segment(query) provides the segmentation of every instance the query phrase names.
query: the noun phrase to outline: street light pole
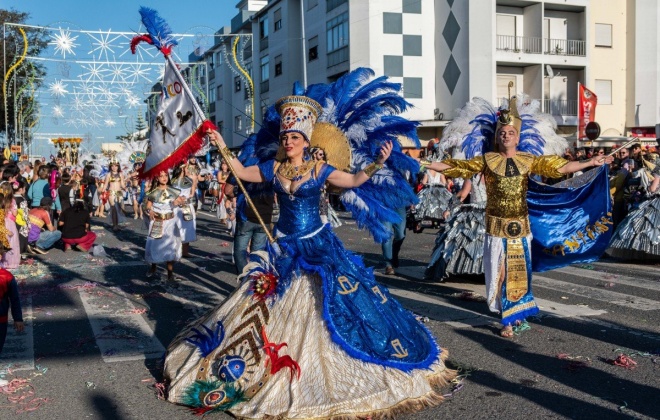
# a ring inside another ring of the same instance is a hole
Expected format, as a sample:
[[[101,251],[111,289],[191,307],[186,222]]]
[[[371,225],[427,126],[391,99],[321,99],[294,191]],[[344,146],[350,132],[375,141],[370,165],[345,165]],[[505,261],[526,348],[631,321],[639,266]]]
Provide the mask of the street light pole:
[[[307,82],[306,57],[305,34],[305,24],[304,1],[300,1],[301,28],[301,32],[302,56],[301,55],[302,60],[303,82],[303,87],[307,89]]]

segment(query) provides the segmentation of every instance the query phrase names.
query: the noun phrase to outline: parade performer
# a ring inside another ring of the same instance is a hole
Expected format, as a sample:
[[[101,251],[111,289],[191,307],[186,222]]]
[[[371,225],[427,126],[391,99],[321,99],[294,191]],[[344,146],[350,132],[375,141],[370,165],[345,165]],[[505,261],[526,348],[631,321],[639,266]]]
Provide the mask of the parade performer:
[[[122,208],[121,207],[126,185],[123,174],[120,171],[120,165],[115,156],[109,161],[109,171],[105,178],[101,189],[103,192],[107,192],[107,197],[110,208],[110,214],[112,222],[112,231],[119,231],[119,223],[123,221],[124,217]]]
[[[156,274],[157,264],[166,263],[168,284],[176,288],[173,270],[173,264],[181,259],[181,249],[180,220],[177,214],[177,210],[186,203],[185,197],[181,196],[179,190],[170,186],[169,177],[167,171],[161,171],[154,183],[154,188],[147,194],[147,211],[150,221],[145,249],[145,261],[151,265],[146,277],[151,278]]]
[[[441,403],[442,395],[436,386],[446,384],[455,374],[443,365],[448,353],[438,347],[432,334],[391,296],[357,255],[345,249],[328,224],[322,224],[319,211],[320,197],[324,183],[345,189],[340,198],[361,227],[366,227],[380,243],[389,238],[384,222],[401,221],[393,209],[415,203],[415,195],[399,171],[418,172],[417,162],[403,155],[396,134],[403,134],[416,139],[415,124],[396,115],[409,106],[399,94],[400,85],[373,76],[370,69],[357,69],[330,85],[314,85],[305,90],[296,87],[293,96],[283,98],[267,110],[262,130],[246,142],[253,141],[256,163],[249,166],[232,157],[218,131],[209,133],[239,178],[255,185],[263,182],[277,193],[281,214],[275,228],[276,241],[265,251],[254,252],[239,279],[242,285],[219,306],[184,330],[168,348],[164,375],[168,383],[168,401],[192,406],[199,415],[214,410],[225,410],[240,418],[383,418]],[[312,160],[307,150],[323,139],[339,148],[345,144],[347,153],[330,152],[328,162]]]
[[[617,228],[613,236],[607,253],[614,257],[629,260],[655,260],[660,259],[660,165],[644,160],[645,167],[640,174],[642,187],[646,190],[646,199],[635,208],[629,211],[628,215]]]
[[[174,171],[172,186],[179,190],[179,194],[186,201],[175,212],[179,222],[182,245],[182,257],[190,257],[189,250],[190,242],[197,241],[196,232],[196,219],[195,192],[197,188],[197,177],[194,166],[183,164]]]
[[[452,195],[447,188],[447,182],[445,178],[442,174],[428,168],[424,175],[421,183],[423,186],[417,195],[420,202],[415,207],[415,218],[419,226],[415,228],[415,232],[421,232],[421,222],[425,219],[439,221],[445,219],[444,214],[447,209],[452,198]]]
[[[223,159],[220,164],[220,169],[216,175],[217,185],[217,191],[211,195],[215,197],[212,199],[216,200],[216,215],[219,220],[221,225],[226,225],[227,219],[227,212],[225,202],[226,198],[224,190],[225,185],[228,180],[230,175],[229,168],[226,162]]]
[[[514,96],[510,103],[510,109],[501,109],[498,113],[486,102],[491,111],[479,117],[483,119],[498,120],[494,131],[479,127],[480,137],[486,137],[490,132],[495,134],[494,152],[487,152],[468,160],[448,159],[441,162],[425,162],[428,167],[442,172],[447,177],[460,177],[467,179],[479,173],[483,173],[487,193],[484,259],[487,299],[491,311],[501,313],[503,327],[500,335],[509,338],[513,336],[512,324],[522,323],[526,318],[539,312],[532,294],[531,283],[533,269],[531,256],[532,246],[532,234],[526,197],[528,192],[529,175],[534,174],[553,179],[561,178],[564,174],[576,172],[593,166],[601,166],[612,161],[611,157],[595,157],[585,162],[569,162],[558,156],[538,156],[525,150],[540,152],[545,141],[539,132],[528,124],[523,125]],[[488,150],[487,143],[466,145]]]
[[[333,208],[330,204],[329,197],[329,193],[327,185],[324,185],[320,201],[320,212],[322,223],[330,223],[333,228],[339,228],[342,224]],[[326,153],[321,147],[312,147],[309,152],[313,160],[318,161],[326,161]]]
[[[485,216],[486,200],[485,187],[480,175],[476,175],[473,179],[464,180],[462,187],[449,203],[447,221],[440,229],[437,234],[433,251],[425,272],[424,278],[428,281],[441,281],[450,276],[475,275],[484,274],[483,263],[484,240],[486,231]]]

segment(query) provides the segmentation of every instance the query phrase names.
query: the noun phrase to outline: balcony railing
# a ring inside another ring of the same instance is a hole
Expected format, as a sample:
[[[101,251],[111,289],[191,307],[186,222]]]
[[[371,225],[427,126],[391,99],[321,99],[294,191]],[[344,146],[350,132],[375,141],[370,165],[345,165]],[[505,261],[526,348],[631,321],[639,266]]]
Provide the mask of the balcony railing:
[[[557,100],[545,99],[541,101],[542,107],[542,112],[555,116],[577,116],[577,100]],[[499,103],[500,107],[505,106],[508,102],[507,98],[500,98]],[[537,100],[539,99],[531,99],[531,101]]]
[[[498,35],[496,42],[496,50],[518,53],[539,54],[574,56],[586,56],[586,42],[579,40],[553,39],[546,38]]]
[[[542,111],[551,115],[558,116],[577,116],[577,110],[578,100],[558,100],[544,99],[543,102]]]
[[[586,42],[578,40],[554,39],[549,39],[545,38],[543,41],[544,45],[544,54],[562,55],[569,56],[586,56]]]

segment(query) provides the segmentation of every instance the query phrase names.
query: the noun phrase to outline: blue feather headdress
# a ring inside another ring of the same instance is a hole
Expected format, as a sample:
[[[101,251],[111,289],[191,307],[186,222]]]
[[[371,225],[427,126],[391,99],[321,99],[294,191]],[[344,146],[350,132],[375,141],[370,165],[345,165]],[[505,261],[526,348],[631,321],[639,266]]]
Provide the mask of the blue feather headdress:
[[[359,68],[341,77],[333,84],[316,84],[304,89],[298,84],[294,85],[293,94],[306,96],[318,102],[323,108],[317,123],[332,123],[341,130],[347,138],[351,153],[350,172],[355,173],[375,161],[384,142],[392,141],[393,150],[383,169],[376,173],[370,180],[359,187],[343,191],[339,197],[346,209],[351,212],[359,227],[368,229],[377,242],[383,243],[393,234],[384,222],[401,222],[400,217],[395,210],[417,203],[417,198],[406,178],[406,173],[414,175],[419,171],[419,164],[403,152],[398,138],[407,137],[419,148],[420,144],[416,131],[417,123],[406,119],[399,115],[411,106],[400,94],[401,84],[388,81],[386,76],[375,77],[373,70],[366,68]],[[266,111],[261,129],[244,143],[239,157],[244,164],[255,164],[275,158],[279,147],[280,116],[272,105]]]
[[[472,158],[494,150],[495,140],[495,133],[499,111],[491,104],[483,98],[475,97],[462,108],[457,111],[457,115],[444,130],[440,145],[442,151],[452,151],[452,156],[456,158]],[[518,150],[536,155],[563,155],[568,145],[564,138],[556,134],[557,124],[550,114],[540,113],[540,101],[530,99],[524,95],[519,95],[517,103],[517,109],[522,121]],[[509,106],[505,103],[504,108]]]

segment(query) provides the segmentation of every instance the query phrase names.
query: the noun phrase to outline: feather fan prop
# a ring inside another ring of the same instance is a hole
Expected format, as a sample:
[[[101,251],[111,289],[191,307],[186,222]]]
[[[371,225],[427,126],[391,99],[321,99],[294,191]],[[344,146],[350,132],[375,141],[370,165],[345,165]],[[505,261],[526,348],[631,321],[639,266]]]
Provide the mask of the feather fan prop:
[[[381,147],[387,141],[393,142],[393,150],[383,169],[360,187],[343,191],[339,197],[347,210],[351,212],[359,227],[368,229],[378,243],[384,242],[393,234],[384,222],[401,222],[396,209],[417,203],[416,195],[406,179],[406,174],[416,175],[420,167],[416,161],[403,153],[399,139],[406,136],[417,147],[421,146],[415,129],[418,124],[399,115],[411,106],[400,94],[401,84],[389,82],[385,76],[375,77],[373,70],[366,68],[359,68],[341,77],[332,84],[312,84],[305,90],[298,84],[294,85],[293,94],[303,94],[317,101],[323,108],[316,123],[330,123],[338,127],[347,138],[351,152],[350,172],[355,173],[376,160]],[[275,158],[279,147],[280,116],[272,105],[266,110],[262,127],[258,133],[252,136],[244,143],[239,157],[244,164],[255,164]]]

